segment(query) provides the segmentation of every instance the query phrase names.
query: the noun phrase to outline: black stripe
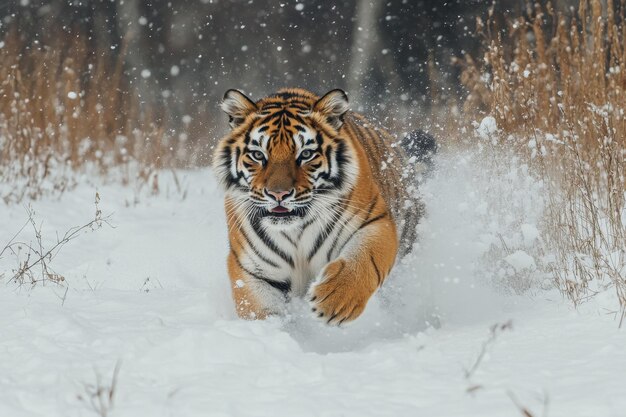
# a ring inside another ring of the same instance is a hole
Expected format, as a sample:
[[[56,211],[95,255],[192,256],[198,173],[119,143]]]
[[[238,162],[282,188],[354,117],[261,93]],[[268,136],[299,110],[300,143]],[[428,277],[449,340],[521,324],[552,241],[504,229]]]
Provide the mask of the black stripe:
[[[330,263],[330,260],[332,253],[336,247],[338,240],[342,233],[346,225],[355,217],[357,213],[354,213],[347,221],[343,223],[332,244],[327,254],[327,259]],[[379,197],[377,194],[376,197],[369,206],[367,214],[365,218],[366,221],[369,220],[371,213],[378,201]],[[338,253],[342,253],[341,252],[345,246],[345,245],[352,237],[356,232],[356,230],[342,246]],[[359,229],[363,227],[363,224]]]
[[[369,152],[374,155],[375,159],[379,161],[383,161],[385,159],[382,154],[379,148],[379,142],[382,142],[380,136],[373,135],[378,132],[376,132],[363,126],[357,126],[358,131],[359,130],[361,137],[367,141],[369,145],[365,144]]]
[[[331,147],[333,146],[327,146],[327,147],[324,153],[327,160],[328,166],[328,174],[329,176],[332,175],[332,152],[335,150]]]
[[[386,217],[387,216],[387,212],[385,212],[371,219],[364,222],[359,228],[359,230],[362,229],[372,223],[382,219]]]
[[[288,235],[283,231],[281,231],[281,235],[285,238],[295,247],[297,247],[297,245],[295,241]]]
[[[242,154],[241,150],[240,148],[236,148],[236,153],[235,166],[238,167],[238,163],[241,158]],[[237,170],[237,180],[241,179],[242,178],[247,181],[247,179],[243,171],[241,171],[236,168]]]
[[[251,141],[250,130],[249,130],[245,133],[244,140],[244,144],[247,146],[250,142]]]
[[[321,178],[331,183],[335,188],[341,188],[344,180],[344,174],[343,165],[347,160],[345,153],[345,143],[339,139],[338,141],[337,149],[334,154],[337,165],[337,176],[335,177],[331,176],[333,167],[332,162],[331,153],[333,150],[331,146],[328,146],[324,152],[324,155],[327,161],[327,172],[321,172],[316,179]]]
[[[293,101],[289,103],[289,107],[291,107],[295,108],[299,110],[310,110],[311,105],[303,102]]]
[[[342,224],[340,229],[336,235],[334,240],[327,254],[327,258],[328,262],[330,262],[330,258],[335,248],[339,238],[343,231],[344,227],[359,213],[353,213],[353,215]],[[343,208],[345,209],[346,202],[351,200],[354,190],[354,189],[348,193],[346,197],[343,198],[343,203],[341,203],[345,206]]]
[[[291,287],[291,281],[286,281],[284,282],[272,280],[260,275],[254,273],[254,272],[250,271],[243,266],[236,253],[231,249],[233,255],[237,264],[245,273],[254,278],[265,282],[271,286],[286,294],[290,291]]]
[[[271,113],[263,118],[260,122],[261,125],[266,124],[272,125],[271,121],[277,117],[277,113],[275,112],[273,113]]]
[[[266,233],[261,226],[259,219],[254,219],[251,223],[253,230],[262,242],[269,248],[279,256],[292,267],[294,267],[294,262],[291,256],[287,254],[277,246],[277,245]]]
[[[299,234],[297,239],[300,240],[304,232],[314,221],[314,219],[312,219],[308,221],[303,225],[301,230]]]
[[[368,208],[367,214],[365,218],[365,220],[368,220],[370,217],[374,208],[378,201],[379,197],[377,194]]]
[[[271,97],[273,97],[280,98],[286,100],[292,98],[298,97],[298,94],[294,92],[280,92],[282,93],[277,93],[272,95]]]
[[[260,277],[260,279],[266,282],[266,283],[282,292],[286,295],[290,292],[291,288],[291,282],[289,281],[276,281],[272,280],[262,277]]]
[[[299,195],[294,198],[294,202],[301,202],[301,201],[310,199],[312,192],[308,190],[305,190]]]
[[[334,217],[328,224],[323,231],[319,233],[317,237],[313,247],[310,252],[308,256],[309,262],[318,251],[336,224],[338,219]]]
[[[332,244],[327,253],[327,262],[331,262],[331,256],[335,249],[339,239],[344,230],[346,225],[356,216],[356,212],[348,219],[342,224],[334,239]]]
[[[308,256],[309,262],[321,247],[326,239],[330,234],[332,230],[336,225],[339,220],[341,219],[342,215],[334,213],[333,217],[327,225],[322,232],[319,233],[316,239],[315,243]],[[345,209],[345,202],[341,202],[338,211],[339,213],[343,213]]]
[[[262,110],[279,108],[283,106],[283,103],[272,102],[274,103],[269,103],[265,104],[262,108]]]
[[[382,281],[382,277],[379,270],[373,257],[374,256],[370,254],[370,259],[373,266],[375,270],[378,280],[378,285],[379,287]]]
[[[302,124],[305,124],[305,122],[304,120],[299,114],[295,113],[296,114],[291,113],[290,117],[294,119],[298,122]]]
[[[343,249],[347,244],[354,236],[357,233],[362,229],[372,223],[382,219],[386,217],[388,212],[384,212],[384,213],[369,220],[364,221],[358,229],[352,233],[352,235],[344,242],[339,250],[339,253],[341,253]]]
[[[262,255],[250,239],[246,233],[243,227],[240,230],[240,231],[243,237],[248,244],[248,245],[252,250],[257,257],[258,257],[266,263],[278,269],[279,265]]]

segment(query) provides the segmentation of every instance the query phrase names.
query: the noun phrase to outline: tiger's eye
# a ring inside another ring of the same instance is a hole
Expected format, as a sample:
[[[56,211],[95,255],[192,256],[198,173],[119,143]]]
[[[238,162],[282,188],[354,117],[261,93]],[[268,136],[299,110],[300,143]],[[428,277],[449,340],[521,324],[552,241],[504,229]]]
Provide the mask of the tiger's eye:
[[[264,154],[263,152],[259,151],[253,151],[252,153],[252,157],[257,160],[259,161],[263,161],[265,159]]]
[[[312,157],[314,152],[312,150],[306,149],[308,150],[303,150],[300,155],[300,157],[304,160],[308,159]]]

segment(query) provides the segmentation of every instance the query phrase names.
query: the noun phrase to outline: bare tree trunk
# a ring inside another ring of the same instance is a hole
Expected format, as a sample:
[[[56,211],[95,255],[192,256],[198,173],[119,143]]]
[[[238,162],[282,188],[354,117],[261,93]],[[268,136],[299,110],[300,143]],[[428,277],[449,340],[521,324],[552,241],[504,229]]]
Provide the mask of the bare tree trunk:
[[[352,102],[358,105],[363,103],[363,98],[362,90],[364,80],[369,70],[369,65],[372,60],[379,43],[379,36],[377,28],[377,19],[384,5],[384,0],[362,0],[357,2],[356,7],[356,15],[355,24],[353,28],[353,41],[351,50],[349,71],[348,76],[348,93]]]
[[[365,87],[364,82],[373,69],[378,69],[381,75],[392,90],[397,90],[398,78],[394,68],[393,51],[383,55],[383,43],[380,38],[379,27],[379,19],[384,9],[385,0],[358,0],[356,6],[356,19],[353,31],[348,80],[348,92],[351,102],[359,106],[365,106],[366,96],[364,91]]]
[[[118,27],[122,37],[125,37],[128,43],[125,59],[132,83],[135,85],[139,94],[139,102],[143,105],[153,106],[155,104],[157,95],[151,79],[149,78],[153,76],[150,69],[149,46],[145,41],[144,26],[140,25],[141,9],[140,0],[128,0],[118,3]]]

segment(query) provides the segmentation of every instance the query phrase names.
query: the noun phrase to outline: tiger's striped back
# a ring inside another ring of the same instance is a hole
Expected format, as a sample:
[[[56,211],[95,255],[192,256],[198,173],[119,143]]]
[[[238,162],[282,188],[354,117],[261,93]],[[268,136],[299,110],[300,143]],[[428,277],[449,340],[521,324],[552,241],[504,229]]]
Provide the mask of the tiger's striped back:
[[[363,116],[357,113],[349,112],[346,118],[346,131],[350,133],[351,137],[363,147],[367,156],[375,181],[378,185],[381,193],[391,211],[399,231],[400,250],[399,254],[400,258],[409,252],[416,238],[416,227],[423,214],[423,206],[417,193],[417,183],[415,165],[409,162],[410,157],[400,143],[389,132],[369,121]]]

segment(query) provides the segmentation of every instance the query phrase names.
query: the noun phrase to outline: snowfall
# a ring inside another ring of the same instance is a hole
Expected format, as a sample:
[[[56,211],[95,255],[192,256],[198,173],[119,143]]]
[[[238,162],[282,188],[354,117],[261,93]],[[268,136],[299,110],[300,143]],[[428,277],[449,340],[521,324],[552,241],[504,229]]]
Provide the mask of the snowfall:
[[[487,155],[458,152],[440,154],[435,174],[420,187],[429,213],[420,226],[420,238],[414,254],[400,263],[356,323],[339,328],[327,326],[316,320],[302,300],[292,300],[288,316],[261,321],[242,321],[235,316],[225,264],[228,247],[221,192],[209,168],[159,173],[159,194],[151,195],[149,187],[124,186],[84,174],[73,190],[24,203],[0,206],[0,248],[27,224],[29,204],[45,248],[50,248],[65,231],[94,219],[96,191],[100,197],[99,208],[109,221],[95,230],[87,230],[59,249],[48,266],[65,279],[63,283],[18,284],[10,279],[27,252],[5,253],[0,260],[0,383],[0,416],[311,416],[563,416],[626,416],[626,332],[621,329],[610,294],[601,294],[576,309],[551,287],[545,265],[551,260],[541,233],[542,186],[515,157],[495,166]],[[15,240],[38,245],[30,224],[17,235]]]

